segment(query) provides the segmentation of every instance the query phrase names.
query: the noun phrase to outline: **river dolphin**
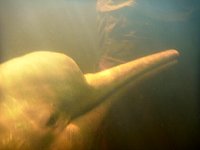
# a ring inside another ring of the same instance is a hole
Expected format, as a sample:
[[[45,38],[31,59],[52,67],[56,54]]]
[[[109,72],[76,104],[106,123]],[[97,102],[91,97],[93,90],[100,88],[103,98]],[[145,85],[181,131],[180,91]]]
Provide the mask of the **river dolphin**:
[[[128,83],[136,81],[142,76],[154,70],[172,63],[176,60],[179,54],[177,50],[168,50],[149,55],[96,73],[91,73],[83,74],[74,60],[64,54],[46,51],[38,51],[27,54],[23,56],[12,59],[0,65],[0,149],[3,150],[85,150],[90,150],[97,134],[97,131],[106,115],[107,112],[113,103],[112,99],[107,98]]]

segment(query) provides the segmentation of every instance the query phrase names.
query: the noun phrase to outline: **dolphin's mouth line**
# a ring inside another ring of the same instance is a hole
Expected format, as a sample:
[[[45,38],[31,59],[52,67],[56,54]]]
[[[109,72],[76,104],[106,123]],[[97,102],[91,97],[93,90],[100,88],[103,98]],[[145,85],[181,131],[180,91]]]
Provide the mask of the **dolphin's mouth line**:
[[[113,89],[109,92],[101,97],[99,97],[96,101],[96,103],[90,106],[84,111],[81,113],[77,115],[73,116],[72,117],[69,123],[83,116],[87,113],[91,111],[103,103],[109,98],[117,92],[124,88],[128,89],[134,87],[134,85],[141,81],[149,78],[155,74],[157,74],[176,64],[178,61],[177,62],[177,58],[179,54],[178,52],[176,55],[172,54],[171,55],[169,58],[164,61],[162,61],[158,64],[156,64],[151,68],[149,68],[145,70],[144,71],[137,74],[133,77],[130,78],[118,86]],[[126,88],[127,86],[129,88]]]

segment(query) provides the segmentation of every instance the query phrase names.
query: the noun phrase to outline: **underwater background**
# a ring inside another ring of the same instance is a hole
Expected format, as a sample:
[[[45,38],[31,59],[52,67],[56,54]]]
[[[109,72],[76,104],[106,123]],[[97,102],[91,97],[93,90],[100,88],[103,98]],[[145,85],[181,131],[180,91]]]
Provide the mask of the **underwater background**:
[[[84,73],[89,72],[93,72],[146,55],[166,49],[177,49],[180,53],[179,63],[167,70],[149,79],[142,82],[136,87],[127,90],[125,95],[122,95],[116,98],[123,99],[113,106],[99,134],[99,140],[97,142],[97,149],[127,149],[186,149],[192,149],[197,146],[200,141],[200,130],[199,87],[199,70],[200,14],[200,1],[196,0],[137,0],[132,6],[120,9],[112,12],[100,13],[96,11],[96,0],[0,0],[0,61],[3,62],[14,57],[30,52],[38,50],[44,50],[62,52],[73,58],[78,64]],[[106,31],[101,25],[105,27],[107,22],[108,27]],[[117,0],[118,4],[124,1]]]

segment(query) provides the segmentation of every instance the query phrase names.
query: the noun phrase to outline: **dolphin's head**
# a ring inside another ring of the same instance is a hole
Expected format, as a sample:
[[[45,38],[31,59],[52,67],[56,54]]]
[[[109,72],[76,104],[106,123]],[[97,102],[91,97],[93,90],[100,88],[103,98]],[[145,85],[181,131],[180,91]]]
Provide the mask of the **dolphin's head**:
[[[105,109],[109,108],[105,105],[98,111],[94,111],[94,108],[98,108],[100,104],[104,102],[106,98],[114,91],[127,83],[135,80],[141,76],[153,70],[161,67],[176,60],[178,53],[175,49],[166,51],[144,57],[97,73],[89,74],[83,74],[76,63],[66,55],[58,53],[45,51],[34,52],[11,60],[4,63],[0,66],[0,87],[1,91],[0,108],[0,149],[57,149],[57,147],[62,147],[61,149],[78,149],[81,147],[85,150],[85,145],[89,144],[83,140],[92,141],[95,137],[95,131],[98,127],[104,115],[99,115],[105,113]],[[80,139],[74,138],[71,133],[75,128],[74,123],[81,131],[82,135]],[[81,140],[82,146],[78,147],[77,141]],[[84,124],[89,122],[92,127],[90,128]],[[62,143],[64,146],[57,144],[55,143]],[[90,139],[87,138],[89,134]]]

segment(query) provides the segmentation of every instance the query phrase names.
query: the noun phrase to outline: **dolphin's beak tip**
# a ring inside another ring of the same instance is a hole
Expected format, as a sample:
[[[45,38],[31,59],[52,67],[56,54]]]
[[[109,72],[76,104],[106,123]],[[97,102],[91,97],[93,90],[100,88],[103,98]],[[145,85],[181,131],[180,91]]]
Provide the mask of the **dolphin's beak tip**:
[[[179,51],[175,49],[173,49],[169,50],[170,53],[177,57],[179,57],[180,53]]]

